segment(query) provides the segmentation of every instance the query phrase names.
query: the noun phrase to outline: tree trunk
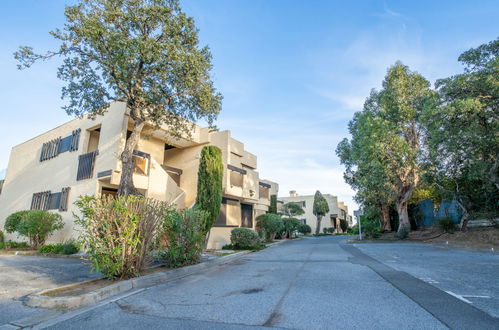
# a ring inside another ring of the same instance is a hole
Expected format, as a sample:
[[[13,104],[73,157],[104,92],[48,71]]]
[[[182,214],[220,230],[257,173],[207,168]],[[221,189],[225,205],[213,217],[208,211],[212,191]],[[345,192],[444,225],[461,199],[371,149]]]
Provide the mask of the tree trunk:
[[[206,251],[208,246],[210,236],[211,228],[207,233],[205,237],[204,247],[204,251]]]
[[[121,196],[136,195],[140,194],[133,184],[133,174],[136,166],[135,161],[133,157],[133,152],[139,140],[141,132],[145,125],[145,121],[137,119],[134,122],[133,130],[130,136],[126,142],[125,147],[121,155],[122,167],[121,177],[118,189],[118,195]]]
[[[469,218],[469,214],[467,210],[462,202],[461,203],[457,197],[456,200],[456,201],[459,207],[463,210],[463,214],[460,221],[460,230],[462,231],[466,231]]]
[[[410,224],[407,207],[407,203],[408,202],[405,201],[401,202],[397,202],[397,210],[399,218],[399,224],[398,231],[396,232],[400,233],[405,230],[410,231]]]
[[[316,235],[320,234],[320,229],[322,217],[321,216],[317,216],[317,222],[316,231]]]
[[[382,218],[383,221],[382,228],[385,231],[390,231],[392,230],[390,220],[389,212],[389,208],[386,204],[382,204],[381,206]]]

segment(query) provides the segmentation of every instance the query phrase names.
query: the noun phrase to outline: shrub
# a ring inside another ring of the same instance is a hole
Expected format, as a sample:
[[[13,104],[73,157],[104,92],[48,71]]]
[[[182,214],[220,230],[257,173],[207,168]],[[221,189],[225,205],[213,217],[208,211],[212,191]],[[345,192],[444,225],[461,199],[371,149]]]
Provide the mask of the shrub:
[[[94,270],[99,271],[109,278],[126,278],[138,275],[145,266],[151,250],[156,239],[162,221],[169,208],[168,204],[139,196],[132,195],[128,196],[122,196],[114,198],[110,196],[99,199],[94,197],[83,196],[75,203],[80,210],[81,216],[76,216],[76,223],[82,228],[80,239],[81,244],[85,246]]]
[[[408,237],[410,230],[409,228],[405,227],[403,227],[397,232],[396,237],[400,239],[406,239]]]
[[[253,247],[260,245],[260,239],[257,232],[251,229],[247,228],[236,228],[231,231],[231,245],[236,249],[250,249]]]
[[[245,247],[241,248],[234,246],[231,244],[224,245],[222,248],[224,250],[244,250],[259,251],[267,247],[265,246],[267,245],[260,243],[258,245]]]
[[[4,238],[5,240],[4,235],[4,234],[2,230],[0,230],[0,243],[4,243]]]
[[[38,251],[40,253],[45,253],[62,254],[69,255],[74,254],[80,251],[80,247],[79,246],[76,242],[72,241],[70,241],[63,243],[51,244],[45,245],[39,248]]]
[[[291,238],[292,238],[293,235],[295,231],[297,231],[299,224],[300,226],[300,222],[298,219],[294,218],[283,218],[283,224],[284,230],[286,233],[286,237]]]
[[[170,210],[165,217],[163,224],[163,232],[162,236],[165,241],[165,251],[159,254],[165,258],[170,267],[177,267],[199,263],[204,244],[204,233],[203,228],[204,218],[208,216],[206,212],[194,208],[192,209],[186,209],[182,211]]]
[[[452,221],[452,218],[448,216],[449,217],[443,217],[437,218],[437,222],[439,227],[446,232],[451,232],[456,228],[456,224]]]
[[[362,231],[363,235],[367,238],[379,238],[381,235],[381,228],[375,223],[368,221],[362,223]]]
[[[27,210],[16,212],[7,217],[4,227],[8,233],[16,232],[21,236],[27,237],[31,246],[34,248],[38,248],[45,242],[49,235],[55,231],[63,228],[64,224],[61,216],[62,215],[41,210]]]
[[[23,249],[28,247],[28,243],[26,242],[20,242],[8,241],[3,243],[2,243],[4,248],[14,249],[19,248],[23,248]]]
[[[305,224],[300,224],[297,229],[298,231],[299,232],[305,235],[311,233],[311,227],[309,225]]]
[[[5,243],[4,242],[0,242],[0,249],[4,249],[5,247]]]
[[[271,241],[275,238],[278,233],[282,233],[284,230],[284,226],[283,221],[280,215],[269,213],[261,215],[256,218],[257,222],[257,228],[262,231],[264,236],[267,241]]]
[[[343,233],[347,232],[348,228],[348,221],[344,219],[340,219],[340,227]]]

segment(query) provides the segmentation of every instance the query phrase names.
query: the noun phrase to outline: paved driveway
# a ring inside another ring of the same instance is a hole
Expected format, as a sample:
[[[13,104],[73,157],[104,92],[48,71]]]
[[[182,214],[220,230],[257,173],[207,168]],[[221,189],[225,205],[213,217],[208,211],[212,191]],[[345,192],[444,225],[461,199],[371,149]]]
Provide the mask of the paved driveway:
[[[127,293],[125,297],[110,299],[95,306],[60,315],[39,325],[40,328],[63,329],[252,329],[263,327],[301,329],[499,329],[499,319],[495,318],[497,310],[494,306],[480,309],[446,292],[415,273],[409,268],[404,268],[399,265],[410,264],[417,258],[408,253],[400,253],[398,265],[380,256],[381,249],[392,247],[400,251],[417,249],[420,245],[367,245],[344,244],[345,237],[320,237],[294,241],[271,247],[227,264],[196,274],[160,285]],[[473,285],[488,288],[488,294],[498,298],[499,293],[494,284],[490,285],[490,272],[499,274],[499,260],[497,255],[479,253],[465,258],[462,251],[444,250],[439,257],[454,260],[442,266],[430,261],[425,267],[455,268],[456,272],[463,271],[463,263],[467,263],[469,270],[475,268]],[[423,249],[417,262],[424,269],[425,256],[432,253]],[[480,268],[485,259],[492,263],[484,268]]]
[[[370,257],[353,246],[343,244],[345,237],[323,237],[298,240],[275,246],[211,270],[147,289],[86,311],[45,324],[53,329],[123,328],[132,329],[170,328],[219,329],[244,329],[266,327],[298,329],[442,329],[453,328],[494,329],[499,324],[495,318],[419,279]]]
[[[45,289],[52,288],[71,283],[100,277],[99,274],[90,272],[90,264],[83,260],[72,258],[52,258],[33,256],[0,255],[0,326],[11,321],[41,313],[44,309],[35,309],[24,306],[21,301],[23,296]]]

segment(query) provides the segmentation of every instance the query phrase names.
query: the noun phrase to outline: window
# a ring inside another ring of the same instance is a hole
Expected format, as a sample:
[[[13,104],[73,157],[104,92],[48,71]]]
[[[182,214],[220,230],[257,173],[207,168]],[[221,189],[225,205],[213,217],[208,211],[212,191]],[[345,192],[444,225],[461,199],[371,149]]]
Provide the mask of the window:
[[[81,129],[73,130],[71,135],[64,138],[59,137],[48,142],[42,144],[42,149],[40,155],[40,162],[53,158],[59,155],[60,153],[68,151],[78,151],[79,138]]]
[[[149,168],[150,154],[145,153],[137,150],[133,150],[133,157],[136,165],[134,171],[136,173],[142,175],[146,175],[146,177],[149,173]]]
[[[45,210],[50,210],[57,209],[62,212],[63,211],[67,211],[68,200],[69,198],[70,187],[64,187],[61,192],[53,193],[50,191],[39,192],[33,194],[31,205],[30,209]]]

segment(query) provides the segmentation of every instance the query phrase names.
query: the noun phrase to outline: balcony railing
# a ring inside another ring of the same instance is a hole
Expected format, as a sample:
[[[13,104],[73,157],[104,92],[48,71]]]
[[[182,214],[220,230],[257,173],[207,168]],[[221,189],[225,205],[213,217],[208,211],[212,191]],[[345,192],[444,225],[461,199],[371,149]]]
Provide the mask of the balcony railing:
[[[77,181],[91,178],[93,176],[93,172],[95,164],[95,159],[98,154],[98,150],[93,151],[79,156],[79,161],[77,175]]]

